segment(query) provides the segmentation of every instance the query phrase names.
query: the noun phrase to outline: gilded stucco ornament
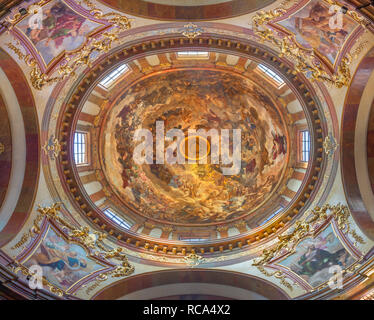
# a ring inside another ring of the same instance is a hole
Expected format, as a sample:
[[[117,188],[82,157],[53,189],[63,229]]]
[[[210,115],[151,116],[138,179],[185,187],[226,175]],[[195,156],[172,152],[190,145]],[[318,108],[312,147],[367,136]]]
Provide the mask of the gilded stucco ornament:
[[[181,30],[182,35],[190,39],[194,39],[195,38],[203,33],[203,29],[198,27],[198,26],[190,22],[191,23],[189,23],[183,26],[185,27]]]
[[[332,134],[333,133],[328,133],[330,134],[326,136],[323,143],[324,153],[330,157],[332,157],[336,150],[338,146],[338,144]]]
[[[292,230],[286,234],[278,237],[278,241],[275,246],[269,249],[264,249],[261,256],[257,260],[253,261],[252,265],[257,267],[260,272],[267,276],[274,276],[281,280],[282,284],[291,290],[292,290],[292,285],[285,280],[286,275],[282,271],[278,270],[274,273],[270,273],[264,269],[265,267],[271,264],[274,260],[282,255],[287,254],[292,255],[295,251],[298,244],[307,237],[312,237],[317,228],[322,224],[326,222],[332,217],[336,222],[337,226],[343,233],[351,235],[357,243],[365,243],[362,237],[360,236],[351,228],[349,220],[350,213],[348,208],[346,205],[338,204],[334,205],[326,204],[321,207],[316,207],[309,212],[311,213],[302,220],[297,220]],[[351,272],[349,268],[347,272]]]
[[[4,144],[0,142],[0,156],[3,152],[4,154],[5,148]]]
[[[115,261],[115,265],[109,269],[103,272],[97,277],[94,279],[102,281],[106,280],[110,276],[113,278],[125,277],[133,273],[136,269],[129,262],[121,247],[111,248],[103,242],[108,237],[104,233],[93,231],[88,227],[81,227],[77,228],[65,219],[61,212],[61,203],[54,203],[53,205],[44,207],[39,205],[37,210],[38,214],[33,223],[33,227],[28,232],[24,233],[20,240],[11,249],[24,248],[26,244],[33,236],[41,233],[41,223],[45,217],[48,221],[58,224],[66,234],[69,241],[73,242],[85,248],[87,252],[91,252],[91,256],[97,257],[109,262],[113,263],[109,261]],[[46,285],[52,293],[62,296],[65,292],[50,283],[43,277],[42,279],[43,285]],[[33,276],[29,269],[20,263],[16,262],[12,270],[16,273],[20,271],[27,276]]]
[[[53,135],[45,143],[42,147],[43,151],[44,151],[46,156],[49,156],[51,160],[55,160],[59,155],[61,151],[61,145],[57,138]]]
[[[45,277],[41,277],[41,279],[43,286],[45,286],[49,288],[50,292],[59,296],[63,296],[64,295],[64,291],[50,283]],[[19,272],[21,272],[24,276],[28,277],[32,277],[35,276],[35,273],[30,272],[30,270],[26,267],[22,265],[18,265],[11,270],[16,274]]]
[[[192,268],[193,267],[200,265],[201,263],[205,261],[205,259],[199,255],[195,254],[196,253],[191,253],[183,258],[183,259],[188,266]]]
[[[272,28],[268,26],[269,22],[284,15],[288,11],[282,8],[277,8],[268,12],[262,11],[255,15],[252,20],[252,25],[254,33],[264,42],[266,41],[271,43],[280,50],[280,57],[285,56],[294,62],[294,74],[299,73],[303,73],[304,74],[313,81],[321,81],[336,86],[338,89],[349,85],[351,79],[351,75],[349,67],[352,61],[352,56],[348,53],[345,57],[341,59],[340,63],[337,68],[335,73],[331,74],[327,72],[320,60],[314,52],[299,46],[296,42],[294,36],[292,35],[285,36],[277,35]],[[366,26],[366,20],[362,18],[355,12],[348,10],[347,14],[353,19],[361,25]],[[338,5],[337,2],[333,1],[327,0],[331,5]]]
[[[30,81],[35,89],[41,90],[44,86],[59,82],[67,77],[76,76],[75,70],[81,66],[90,67],[93,60],[93,54],[97,53],[108,52],[114,43],[119,41],[118,37],[121,32],[131,28],[131,23],[132,19],[128,19],[127,17],[114,12],[104,13],[99,9],[89,0],[83,0],[79,3],[84,5],[88,8],[91,15],[98,19],[104,20],[111,25],[108,31],[103,32],[99,35],[86,37],[84,45],[78,50],[71,52],[65,52],[57,70],[58,75],[53,77],[42,72],[36,60],[29,55],[22,53],[19,47],[19,43],[15,44],[7,43],[8,48],[12,51],[31,68],[30,75]],[[10,30],[25,17],[17,12],[12,18],[7,18],[7,23],[6,28]],[[37,13],[37,8],[47,4],[51,0],[42,0],[29,6],[26,10],[28,15],[32,15]]]

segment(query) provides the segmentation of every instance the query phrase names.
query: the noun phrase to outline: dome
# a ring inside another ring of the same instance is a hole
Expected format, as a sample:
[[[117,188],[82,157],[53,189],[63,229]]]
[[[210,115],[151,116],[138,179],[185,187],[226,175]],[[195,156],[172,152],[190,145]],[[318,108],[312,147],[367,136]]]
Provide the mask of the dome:
[[[288,131],[282,115],[268,95],[257,85],[246,79],[232,73],[208,70],[193,70],[186,69],[150,75],[125,89],[107,115],[102,134],[102,158],[103,170],[110,185],[118,196],[129,209],[138,212],[148,218],[174,224],[198,225],[225,222],[250,214],[270,198],[278,188],[288,164],[289,152],[287,145]],[[135,132],[142,129],[149,130],[153,139],[147,149],[139,152],[152,153],[150,161],[142,164],[135,156],[137,146],[141,146],[140,139],[135,139]],[[191,140],[195,139],[194,131],[204,149],[199,155],[199,149],[185,152],[185,148],[196,148],[196,141],[191,147]],[[184,136],[167,139],[168,130],[178,129]],[[230,155],[231,163],[224,163],[223,153]],[[226,148],[223,142],[224,135],[228,137]],[[209,134],[207,142],[200,141]],[[177,152],[181,154],[179,161],[176,156]]]

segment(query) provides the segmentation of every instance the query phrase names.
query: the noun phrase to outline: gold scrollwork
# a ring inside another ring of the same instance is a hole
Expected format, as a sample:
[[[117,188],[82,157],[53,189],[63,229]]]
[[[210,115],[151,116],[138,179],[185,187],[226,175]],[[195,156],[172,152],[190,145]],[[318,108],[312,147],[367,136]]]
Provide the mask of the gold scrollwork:
[[[48,156],[52,159],[50,160],[55,160],[59,155],[59,154],[61,151],[61,147],[60,143],[57,138],[53,137],[55,136],[53,134],[48,141],[46,141],[42,148],[47,156],[50,155]]]
[[[107,280],[108,278],[106,274],[101,274],[95,278],[95,282],[88,287],[87,288],[85,291],[85,292],[87,295],[92,291],[99,287],[101,283]],[[83,283],[82,287],[86,287],[88,285],[84,284]]]
[[[204,263],[205,259],[199,255],[195,254],[196,253],[191,253],[183,258],[183,259],[187,265],[191,267],[191,268],[200,265],[203,261]]]
[[[363,238],[358,235],[350,226],[349,217],[350,213],[348,207],[339,203],[335,205],[326,204],[320,208],[318,206],[311,210],[309,215],[301,221],[296,221],[295,226],[292,231],[284,235],[279,236],[278,241],[274,247],[269,249],[264,249],[258,260],[253,262],[252,265],[257,267],[259,271],[268,276],[277,276],[279,279],[283,271],[276,271],[279,273],[270,274],[263,269],[273,260],[282,254],[290,253],[292,254],[295,250],[298,243],[310,235],[311,237],[316,229],[317,222],[325,222],[332,216],[335,220],[339,229],[343,232],[349,234],[354,238],[356,242],[363,244],[364,242]],[[289,287],[284,281],[282,283],[287,287]]]
[[[34,234],[40,234],[40,223],[44,217],[45,218],[61,225],[63,230],[67,231],[67,234],[69,241],[73,241],[85,248],[87,252],[92,252],[91,256],[100,257],[108,261],[113,260],[117,262],[114,267],[100,274],[96,279],[103,281],[107,279],[109,275],[113,278],[124,277],[133,273],[135,269],[128,261],[128,259],[122,248],[118,247],[114,249],[105,245],[103,240],[108,236],[102,232],[93,231],[87,226],[78,228],[70,224],[61,214],[61,203],[54,203],[53,205],[44,207],[39,205],[37,211],[39,213],[35,220],[32,228],[22,236],[20,240],[12,249],[18,248],[25,244],[32,236]],[[49,287],[51,292],[62,295],[63,291],[53,286],[44,278],[42,283]],[[33,276],[26,267],[22,265],[19,265],[14,268],[14,272],[22,271],[23,274],[27,276]]]
[[[190,39],[193,39],[202,34],[203,30],[204,29],[200,28],[196,25],[190,22],[191,23],[186,24],[182,30],[181,31],[182,35]]]
[[[269,277],[275,276],[274,277],[280,280],[281,284],[288,288],[291,291],[293,291],[293,287],[290,283],[285,280],[286,276],[282,271],[278,270],[271,273],[265,270],[263,266],[257,266],[258,270],[266,276]]]
[[[66,52],[58,69],[58,76],[51,77],[43,73],[39,67],[35,59],[30,57],[30,55],[23,54],[18,47],[10,43],[6,46],[11,50],[22,60],[26,62],[26,64],[32,68],[30,72],[30,79],[32,84],[35,89],[40,90],[45,86],[58,82],[70,76],[75,76],[75,70],[80,66],[91,66],[91,58],[93,53],[108,52],[112,47],[113,43],[119,41],[118,37],[121,32],[131,28],[131,23],[132,19],[128,19],[127,17],[114,12],[104,14],[101,10],[96,8],[92,2],[88,0],[81,0],[89,9],[90,14],[96,18],[108,21],[111,25],[110,30],[94,37],[88,37],[83,47],[77,51],[72,53]],[[10,31],[22,18],[21,13],[16,13],[13,17],[6,19],[9,25],[7,27]],[[28,14],[33,14],[37,13],[36,8],[45,5],[50,0],[42,0],[37,3],[31,5],[26,9]]]
[[[274,30],[267,26],[270,21],[281,16],[286,13],[286,9],[278,8],[267,12],[262,11],[258,13],[253,17],[252,22],[253,30],[256,35],[260,37],[263,42],[266,41],[270,42],[280,50],[280,56],[285,56],[295,63],[295,73],[302,73],[312,80],[322,81],[335,86],[338,88],[349,85],[351,79],[351,75],[349,67],[352,61],[352,57],[349,53],[342,59],[335,73],[331,75],[326,71],[322,64],[313,51],[301,48],[297,45],[293,36],[286,36],[281,39],[275,35]],[[347,14],[362,25],[366,25],[363,18],[362,18],[354,12],[349,10]],[[336,2],[328,0],[329,3],[336,4]]]
[[[337,223],[338,228],[345,234],[349,234],[353,237],[355,241],[354,245],[357,246],[357,243],[364,244],[365,242],[363,238],[357,234],[355,230],[351,228],[351,226],[349,220],[350,213],[348,208],[349,207],[340,205],[341,206],[336,207],[334,211],[333,212],[334,217]]]
[[[64,291],[58,288],[52,284],[43,276],[41,279],[43,286],[45,286],[49,288],[50,292],[59,296],[63,296],[64,295]],[[13,267],[12,271],[16,274],[21,271],[24,276],[29,277],[35,276],[35,274],[30,272],[30,271],[27,267],[20,265],[16,265],[18,266]]]
[[[332,157],[338,146],[338,145],[335,138],[333,136],[331,132],[330,134],[325,137],[323,144],[323,146],[325,154],[329,156],[330,157]]]

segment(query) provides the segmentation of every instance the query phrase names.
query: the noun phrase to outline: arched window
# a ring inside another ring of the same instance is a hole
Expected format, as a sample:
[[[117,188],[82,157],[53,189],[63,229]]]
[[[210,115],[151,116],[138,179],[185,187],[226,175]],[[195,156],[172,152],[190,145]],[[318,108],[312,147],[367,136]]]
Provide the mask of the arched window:
[[[118,225],[126,229],[130,229],[131,227],[131,225],[126,221],[120,217],[115,213],[113,209],[109,208],[106,208],[103,212],[108,218]]]
[[[282,78],[280,77],[274,72],[269,68],[262,64],[259,64],[257,67],[259,70],[266,74],[266,76],[272,80],[276,85],[279,89],[284,83],[284,82]]]
[[[129,71],[129,67],[125,64],[123,64],[107,75],[100,83],[100,85],[107,89],[109,89],[116,81],[119,77]]]
[[[84,132],[80,132],[76,131],[74,135],[74,160],[76,165],[81,165],[88,164],[88,159],[87,138],[88,134]]]
[[[309,161],[310,153],[310,146],[311,142],[310,138],[310,134],[308,130],[303,130],[301,131],[300,132],[300,136],[301,142],[300,140],[301,150],[301,162],[307,162]]]
[[[177,58],[180,59],[208,59],[209,57],[209,53],[204,51],[182,51],[177,53]]]

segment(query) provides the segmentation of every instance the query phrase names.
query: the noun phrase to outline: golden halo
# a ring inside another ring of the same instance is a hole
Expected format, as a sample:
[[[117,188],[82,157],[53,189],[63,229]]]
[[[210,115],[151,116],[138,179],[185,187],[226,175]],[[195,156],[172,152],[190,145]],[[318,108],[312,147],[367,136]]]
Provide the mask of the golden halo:
[[[179,149],[181,153],[186,160],[192,160],[194,161],[203,160],[208,157],[208,156],[210,152],[210,144],[208,140],[204,137],[198,135],[194,135],[192,136],[188,136],[184,138],[181,142],[179,146]],[[190,143],[193,139],[194,140],[191,145],[191,146],[195,145],[196,150],[195,155],[196,153],[196,157],[192,157],[188,155],[188,151],[190,147]],[[203,140],[207,147],[206,150],[206,154],[202,156],[202,155],[199,154],[199,145]],[[186,146],[188,146],[187,153],[186,150]],[[197,143],[195,142],[198,141]]]

